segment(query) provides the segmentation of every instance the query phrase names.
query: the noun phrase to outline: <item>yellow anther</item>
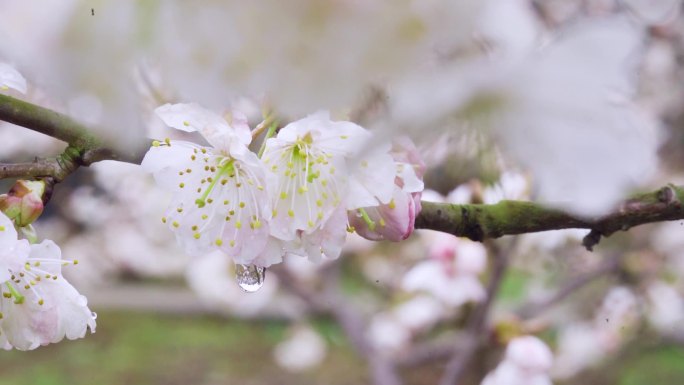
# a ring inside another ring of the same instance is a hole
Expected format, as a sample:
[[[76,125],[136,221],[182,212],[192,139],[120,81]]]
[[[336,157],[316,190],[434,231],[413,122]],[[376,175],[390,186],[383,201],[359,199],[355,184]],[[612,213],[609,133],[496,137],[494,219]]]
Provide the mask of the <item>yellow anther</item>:
[[[236,229],[241,229],[242,225],[241,221],[236,221],[235,225]]]
[[[179,223],[176,221],[175,220],[172,224],[173,227],[177,228],[179,227]]]
[[[231,240],[230,242],[230,246],[233,247],[235,246],[235,240]]]
[[[245,202],[240,202],[239,205],[240,208],[244,208],[245,206]]]
[[[185,126],[189,126],[191,124],[187,121],[183,121],[183,125]]]
[[[165,142],[167,146],[170,146],[171,145],[170,140],[170,138],[165,138],[164,141]]]
[[[181,182],[179,185],[180,188],[184,188],[185,186],[185,184]]]
[[[200,239],[200,235],[201,237],[200,233],[196,233],[193,235],[194,239]]]
[[[206,214],[204,214],[200,217],[204,220],[206,220],[208,217],[208,215]]]
[[[194,225],[191,227],[192,231],[196,231],[198,228],[198,226],[196,225]]]
[[[289,211],[288,209],[288,216],[290,217],[294,217],[294,211],[290,209]]]
[[[215,244],[218,246],[222,246],[223,242],[221,239],[216,239]]]
[[[152,143],[153,148],[154,147],[158,147],[160,146],[160,142],[156,140],[155,139]]]
[[[285,199],[289,196],[288,195],[286,192],[281,192],[280,195],[280,199],[284,200]],[[4,231],[4,228],[3,229]]]
[[[396,204],[393,198],[389,203],[388,206],[391,210],[392,209],[396,208]]]
[[[38,304],[42,306],[44,304],[44,300],[41,298],[38,302]]]

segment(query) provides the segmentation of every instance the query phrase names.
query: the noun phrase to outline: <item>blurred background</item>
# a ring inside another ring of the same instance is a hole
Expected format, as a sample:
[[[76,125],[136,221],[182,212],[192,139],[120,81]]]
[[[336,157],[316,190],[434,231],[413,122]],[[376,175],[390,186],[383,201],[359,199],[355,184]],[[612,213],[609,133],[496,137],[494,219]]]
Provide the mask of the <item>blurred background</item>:
[[[541,201],[582,214],[601,215],[627,194],[682,182],[684,154],[684,24],[679,1],[553,0],[364,2],[351,0],[319,1],[170,1],[0,0],[0,60],[14,65],[30,82],[27,95],[10,94],[73,116],[96,127],[116,145],[126,149],[148,138],[175,137],[153,114],[153,108],[167,102],[197,102],[221,112],[234,107],[247,113],[254,127],[266,106],[287,121],[324,108],[387,135],[398,133],[413,136],[428,165],[423,201],[490,204],[506,199]],[[233,264],[220,253],[189,259],[160,220],[169,198],[138,165],[107,161],[79,170],[58,186],[36,228],[40,237],[55,240],[65,256],[81,263],[64,269],[65,276],[87,299],[98,316],[97,334],[29,351],[0,352],[0,384],[393,384],[398,376],[407,384],[435,384],[445,380],[444,373],[464,351],[471,359],[451,381],[463,385],[478,384],[502,362],[507,344],[517,336],[536,335],[552,349],[554,365],[544,374],[557,385],[651,385],[684,383],[684,222],[645,225],[604,239],[591,253],[580,246],[586,230],[568,230],[524,235],[480,243],[420,229],[402,243],[370,242],[350,233],[342,257],[317,266],[302,258],[291,258],[268,270],[263,288],[247,294],[236,285]],[[0,121],[0,162],[19,162],[61,153],[65,143]],[[0,192],[8,191],[13,181],[3,180]]]

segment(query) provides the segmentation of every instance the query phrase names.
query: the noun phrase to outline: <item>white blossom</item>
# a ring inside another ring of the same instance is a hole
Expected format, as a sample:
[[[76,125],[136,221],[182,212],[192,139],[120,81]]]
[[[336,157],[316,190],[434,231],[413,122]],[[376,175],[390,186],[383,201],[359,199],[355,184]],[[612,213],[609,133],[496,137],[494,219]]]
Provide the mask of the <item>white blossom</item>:
[[[524,336],[513,339],[508,345],[504,359],[493,372],[492,372],[483,380],[482,385],[551,385],[552,383],[548,373],[553,361],[553,354],[545,343],[536,337],[530,336]]]
[[[96,328],[95,316],[88,307],[86,298],[77,291],[61,274],[61,265],[76,264],[77,261],[62,260],[60,248],[51,241],[46,240],[39,244],[31,245],[30,255],[22,260],[21,268],[9,267],[10,280],[4,282],[0,302],[0,329],[9,345],[20,350],[31,350],[43,345],[59,342],[64,338],[75,339],[84,337],[88,329],[94,333]]]
[[[169,126],[187,132],[198,131],[213,147],[207,147],[188,142],[167,140],[152,147],[141,164],[147,171],[153,173],[158,184],[173,193],[173,201],[162,220],[175,233],[178,241],[189,255],[199,255],[214,249],[221,249],[238,263],[249,264],[263,251],[268,234],[267,194],[263,167],[256,155],[248,150],[247,146],[252,138],[246,122],[239,113],[234,113],[232,126],[221,117],[194,104],[177,104],[160,106],[155,112]]]

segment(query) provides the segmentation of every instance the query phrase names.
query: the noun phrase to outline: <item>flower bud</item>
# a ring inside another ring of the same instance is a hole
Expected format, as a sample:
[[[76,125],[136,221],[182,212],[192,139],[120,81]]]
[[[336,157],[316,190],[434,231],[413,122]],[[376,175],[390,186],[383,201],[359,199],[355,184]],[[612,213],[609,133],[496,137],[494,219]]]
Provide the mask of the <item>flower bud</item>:
[[[42,198],[45,191],[45,183],[42,181],[32,181],[18,180],[8,193],[0,195],[0,210],[20,227],[24,227],[29,225],[35,221],[41,214],[44,208]]]

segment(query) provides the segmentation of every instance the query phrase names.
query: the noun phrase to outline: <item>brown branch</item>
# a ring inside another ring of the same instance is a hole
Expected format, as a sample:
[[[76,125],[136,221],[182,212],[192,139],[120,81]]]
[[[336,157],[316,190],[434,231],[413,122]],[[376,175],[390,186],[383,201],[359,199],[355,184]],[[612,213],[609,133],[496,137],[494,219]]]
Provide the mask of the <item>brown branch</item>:
[[[621,230],[625,231],[641,224],[684,219],[684,187],[669,185],[656,191],[635,196],[625,201],[613,212],[605,216],[594,218],[586,218],[564,211],[547,207],[533,202],[505,200],[495,204],[466,204],[462,205],[441,203],[423,202],[423,210],[416,220],[416,228],[430,229],[449,233],[477,241],[504,236],[552,230],[579,228],[591,230],[582,243],[590,251],[601,239]]]
[[[464,374],[466,369],[482,342],[482,336],[486,330],[488,317],[508,265],[508,257],[517,243],[517,238],[513,238],[511,244],[504,248],[495,247],[494,243],[490,245],[493,250],[493,262],[491,276],[487,288],[487,294],[485,300],[478,304],[473,310],[469,317],[465,332],[465,339],[461,342],[462,346],[456,351],[448,362],[443,376],[440,381],[440,385],[450,385],[457,384]]]

